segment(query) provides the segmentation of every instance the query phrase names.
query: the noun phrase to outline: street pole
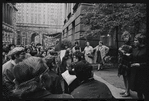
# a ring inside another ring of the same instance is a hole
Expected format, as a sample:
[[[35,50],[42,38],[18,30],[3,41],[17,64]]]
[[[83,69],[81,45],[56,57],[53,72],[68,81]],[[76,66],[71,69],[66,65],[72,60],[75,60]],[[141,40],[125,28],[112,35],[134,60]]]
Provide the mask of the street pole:
[[[117,63],[118,61],[118,47],[119,49],[118,44],[118,26],[116,26],[116,41],[117,53]]]

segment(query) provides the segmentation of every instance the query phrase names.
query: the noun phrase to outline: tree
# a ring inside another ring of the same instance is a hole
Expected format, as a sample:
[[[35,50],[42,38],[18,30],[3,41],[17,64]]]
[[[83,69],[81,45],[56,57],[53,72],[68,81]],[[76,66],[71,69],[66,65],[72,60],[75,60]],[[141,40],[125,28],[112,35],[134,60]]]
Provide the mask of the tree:
[[[137,33],[141,31],[144,32],[146,32],[146,4],[140,3],[96,3],[94,6],[83,11],[84,13],[82,22],[86,27],[87,28],[85,32],[86,34],[83,35],[83,37],[90,35],[91,31],[93,33],[95,33],[91,35],[95,35],[99,33],[99,32],[102,34],[106,33],[109,34],[117,27],[119,28],[120,32],[127,30],[131,33]]]

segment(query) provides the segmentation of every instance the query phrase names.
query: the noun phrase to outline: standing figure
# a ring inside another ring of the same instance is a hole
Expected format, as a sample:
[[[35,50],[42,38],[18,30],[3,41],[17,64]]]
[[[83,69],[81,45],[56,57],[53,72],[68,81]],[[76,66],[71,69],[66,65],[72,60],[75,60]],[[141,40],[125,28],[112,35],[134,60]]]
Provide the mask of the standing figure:
[[[120,94],[124,97],[126,97],[130,96],[130,90],[129,83],[130,69],[131,54],[132,52],[132,46],[130,46],[130,42],[131,36],[129,32],[125,31],[122,35],[121,38],[122,36],[122,40],[124,40],[124,45],[122,45],[119,49],[119,61],[118,72],[118,76],[123,75],[124,83],[126,89],[125,92],[121,92]]]
[[[135,36],[134,43],[136,47],[136,48],[133,49],[132,54],[132,59],[130,78],[130,89],[137,92],[138,97],[139,99],[143,99],[143,94],[145,98],[145,99],[149,99],[149,86],[148,88],[149,82],[149,78],[148,80],[149,74],[148,76],[149,72],[148,65],[147,66],[148,59],[147,61],[148,57],[146,53],[147,52],[146,49],[146,36],[143,34],[138,34]]]
[[[93,54],[92,56],[93,51],[93,47],[89,45],[91,44],[88,42],[86,42],[86,45],[88,45],[84,48],[85,60],[90,63],[93,63]]]
[[[76,53],[74,52],[79,51],[81,52],[81,47],[80,47],[78,42],[76,40],[75,45],[72,49],[72,53]]]
[[[103,59],[109,51],[109,48],[107,46],[103,45],[103,42],[101,41],[99,41],[99,45],[98,45],[94,48],[95,52],[94,57],[94,63],[97,63],[98,65],[98,70],[103,69],[104,61]]]
[[[2,75],[3,83],[2,81],[3,85],[3,93],[6,98],[10,98],[9,97],[11,94],[12,93],[11,90],[14,89],[14,85],[13,81],[14,79],[13,70],[14,66],[20,62],[25,59],[25,49],[22,47],[15,47],[15,48],[11,50],[8,54],[8,56],[11,56],[11,59],[4,64],[2,66]]]

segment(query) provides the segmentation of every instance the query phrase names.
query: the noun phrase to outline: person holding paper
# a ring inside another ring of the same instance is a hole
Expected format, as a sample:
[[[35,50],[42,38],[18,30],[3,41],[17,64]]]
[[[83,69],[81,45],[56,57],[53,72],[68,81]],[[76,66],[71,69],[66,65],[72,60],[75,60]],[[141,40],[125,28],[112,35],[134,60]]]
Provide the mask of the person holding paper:
[[[74,98],[104,98],[109,99],[113,98],[113,97],[110,90],[109,89],[106,84],[103,83],[94,79],[93,77],[92,68],[93,68],[91,64],[84,60],[80,61],[73,65],[75,73],[76,73],[76,77],[80,80],[81,83],[80,86],[79,86],[75,89],[74,90],[71,94]]]
[[[62,62],[60,67],[61,71],[62,74],[61,74],[64,80],[64,91],[65,93],[69,93],[69,88],[68,87],[69,83],[67,83],[70,82],[71,79],[70,80],[71,76],[68,72],[69,67],[72,62],[72,57],[69,50],[67,50],[63,58],[62,57]],[[73,79],[75,78],[73,77],[71,78]],[[68,82],[66,81],[68,80]],[[68,78],[68,76],[69,76],[69,77]]]
[[[73,55],[73,63],[71,63],[69,70],[69,74],[71,75],[75,75],[73,64],[74,64],[80,61],[85,60],[84,55],[84,54],[79,51],[76,51]],[[76,78],[76,80],[75,78],[73,82],[72,80],[72,82],[69,86],[69,92],[71,93],[74,89],[80,85],[80,82],[78,78]]]

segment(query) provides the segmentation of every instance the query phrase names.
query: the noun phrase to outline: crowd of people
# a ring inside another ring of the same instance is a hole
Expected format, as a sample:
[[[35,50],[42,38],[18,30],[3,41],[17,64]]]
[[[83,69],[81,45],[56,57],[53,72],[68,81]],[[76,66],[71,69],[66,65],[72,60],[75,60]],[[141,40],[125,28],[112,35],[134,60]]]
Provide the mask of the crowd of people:
[[[40,98],[44,99],[49,98],[113,98],[113,97],[108,87],[103,83],[99,81],[96,81],[93,77],[92,69],[92,65],[87,61],[86,62],[84,54],[86,50],[82,53],[78,42],[76,42],[74,47],[71,49],[66,46],[65,49],[58,52],[53,49],[48,50],[44,50],[40,44],[35,45],[33,42],[30,46],[17,46],[13,44],[12,44],[8,46],[3,46],[3,59],[2,72],[3,88],[2,95],[3,93],[3,98],[8,99],[23,99]],[[62,74],[66,72],[64,71],[68,71],[68,74],[71,75],[75,76],[76,78],[69,84],[67,80],[63,78]],[[82,91],[82,89],[86,90],[86,92]],[[97,90],[92,90],[92,89],[96,89]],[[60,53],[63,52],[65,53]],[[77,93],[80,92],[79,94]]]
[[[104,98],[109,99],[114,98],[110,90],[107,85],[101,82],[94,79],[92,70],[93,68],[91,64],[95,63],[99,64],[97,70],[102,70],[105,64],[104,59],[107,55],[109,51],[109,47],[105,46],[101,40],[96,47],[92,47],[89,42],[86,42],[86,46],[82,52],[81,48],[76,41],[74,47],[70,48],[67,46],[65,46],[65,49],[58,52],[53,49],[45,50],[43,49],[41,44],[36,45],[33,43],[29,46],[17,46],[13,44],[7,46],[3,45],[3,51],[2,55],[3,57],[2,76],[3,92],[2,90],[3,98],[8,99],[16,98],[19,99],[23,99],[40,98],[44,99],[55,98]],[[126,87],[126,91],[120,94],[124,97],[130,96],[130,90],[136,91],[138,95],[138,98],[142,99],[144,95],[147,99],[149,90],[147,88],[147,72],[148,74],[147,66],[146,51],[146,47],[145,42],[146,38],[144,34],[137,34],[135,38],[134,43],[135,47],[132,47],[130,42],[131,36],[129,32],[125,31],[122,35],[122,39],[124,40],[124,44],[119,48],[118,75],[119,76],[123,75],[125,87]]]

